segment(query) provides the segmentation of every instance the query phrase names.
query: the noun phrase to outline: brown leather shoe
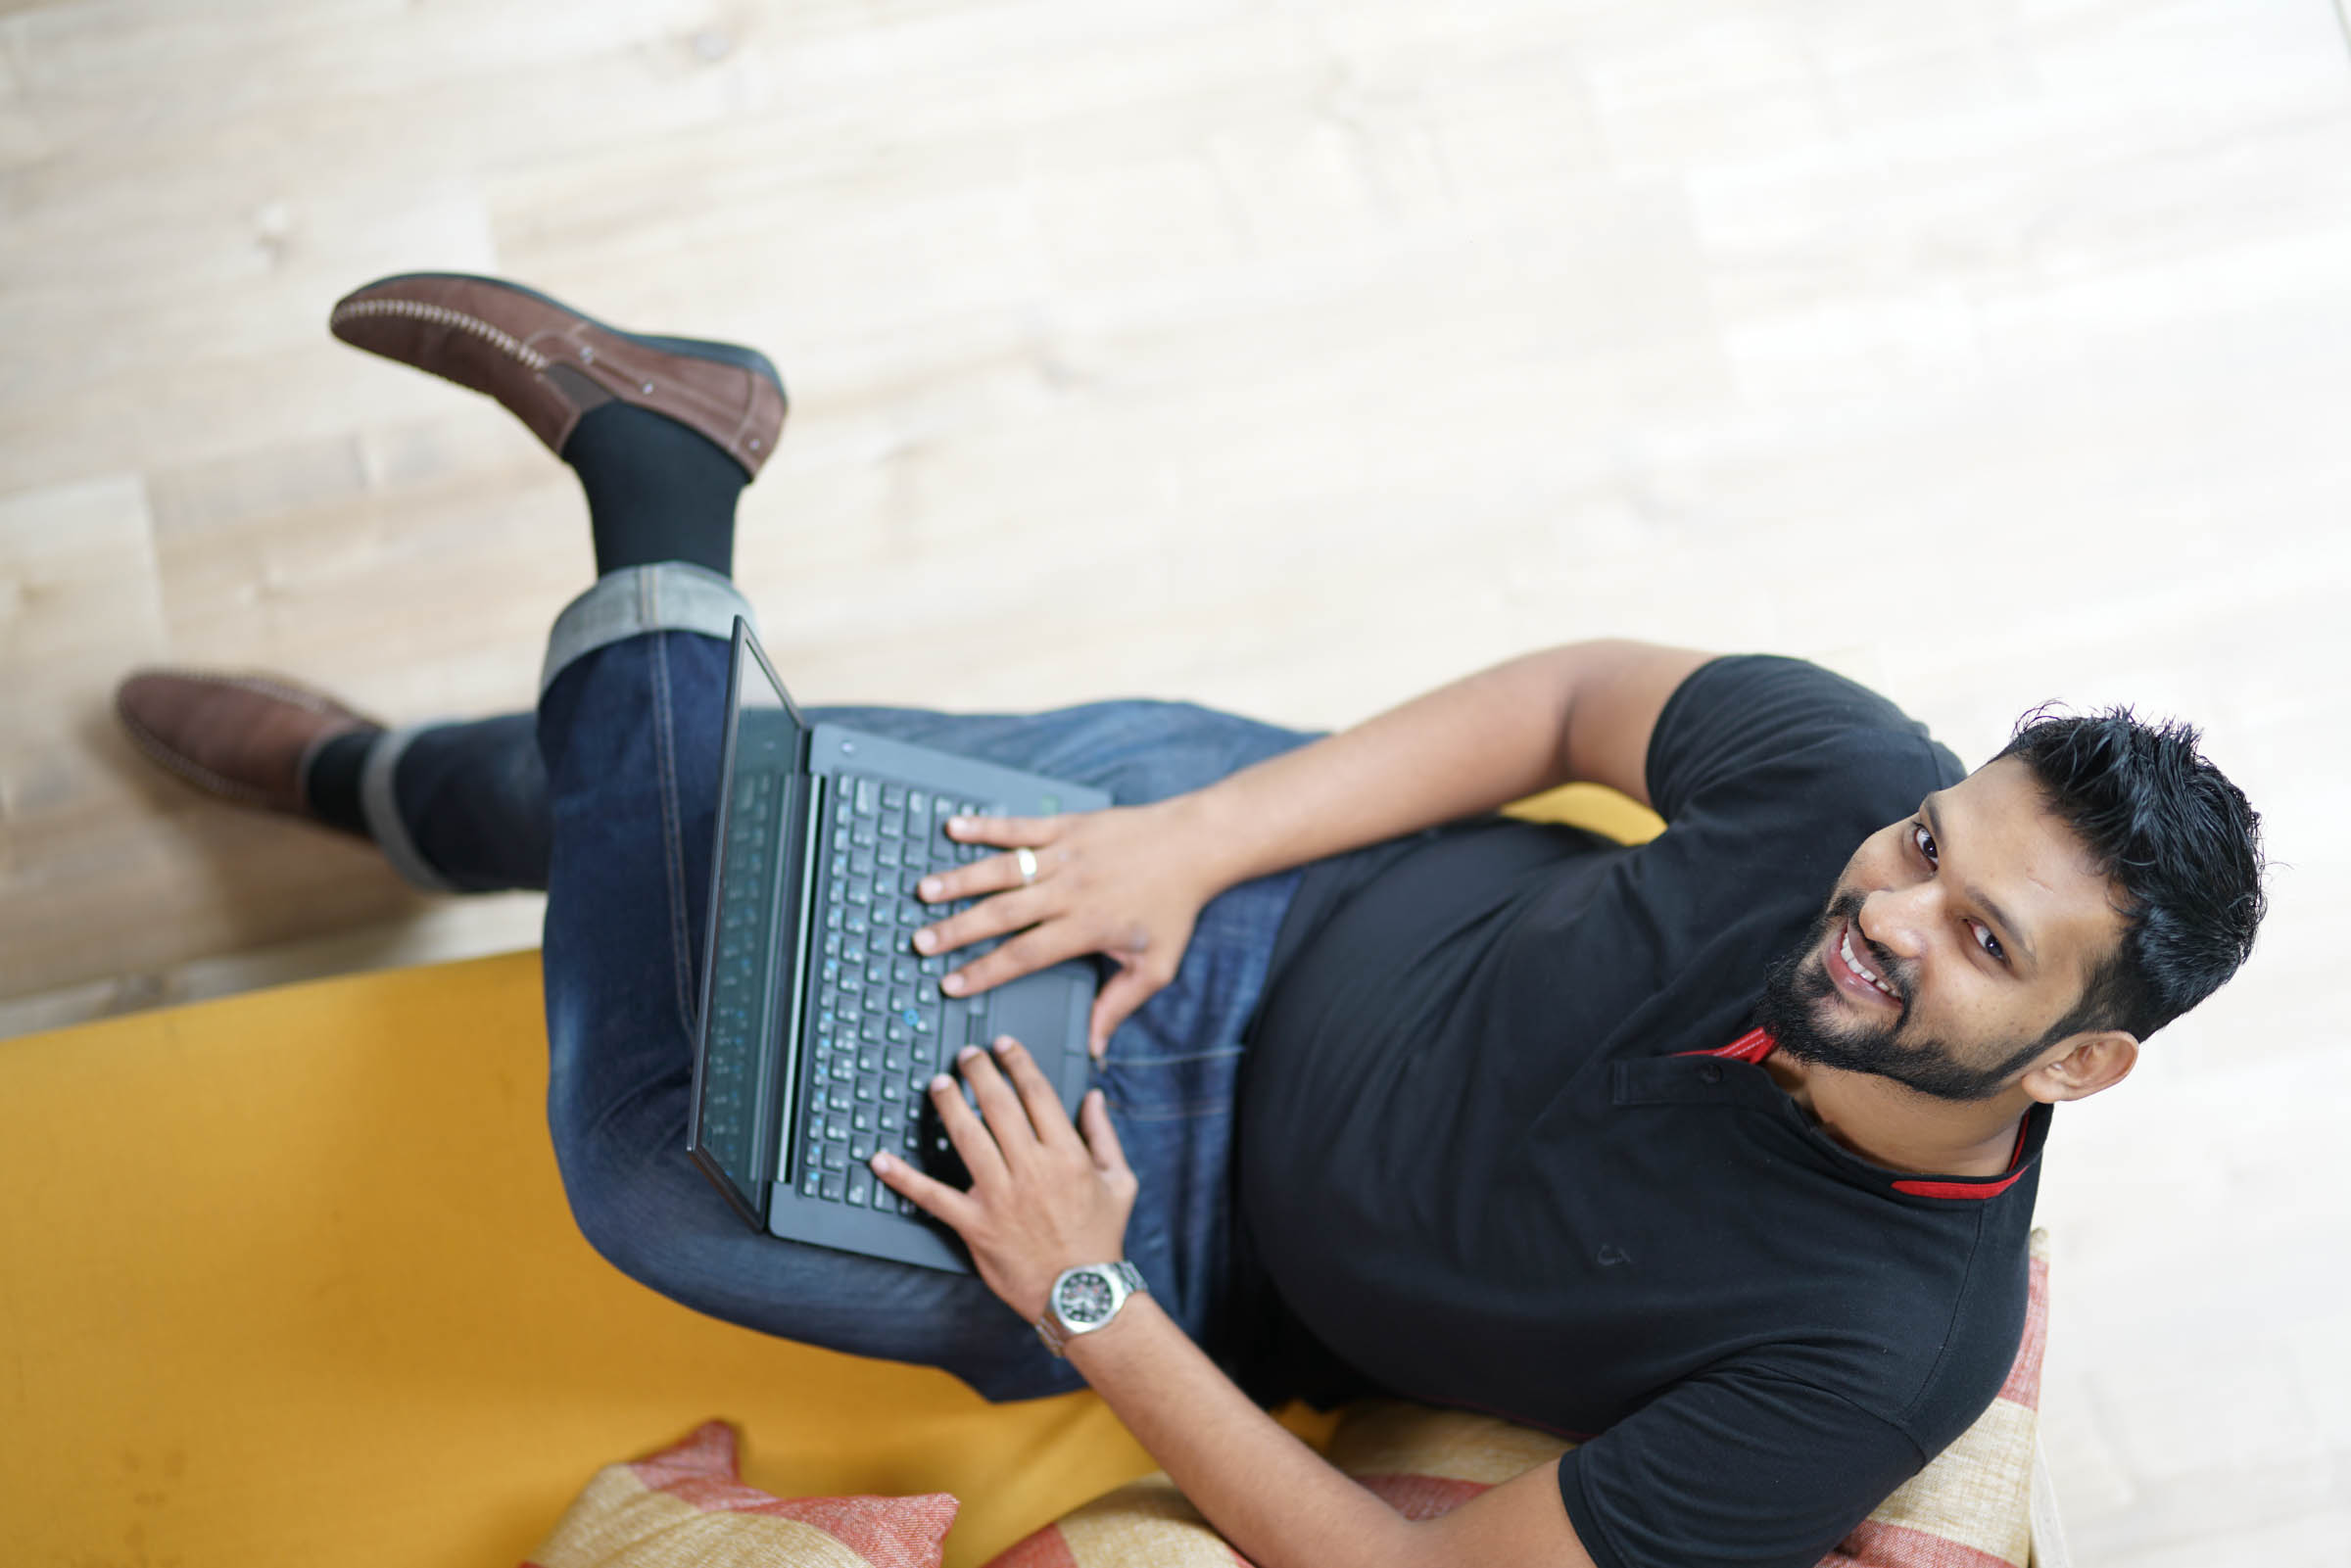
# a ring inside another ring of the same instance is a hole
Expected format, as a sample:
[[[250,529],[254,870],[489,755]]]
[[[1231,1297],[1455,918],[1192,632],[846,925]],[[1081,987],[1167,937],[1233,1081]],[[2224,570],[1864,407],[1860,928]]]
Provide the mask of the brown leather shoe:
[[[502,280],[459,274],[418,273],[384,278],[355,291],[332,308],[329,329],[343,341],[491,396],[517,416],[558,456],[582,413],[614,399],[665,415],[708,438],[754,477],[776,448],[788,404],[779,374],[762,354],[737,345],[621,332],[530,289]]]
[[[117,713],[133,742],[155,762],[194,785],[237,804],[313,817],[303,787],[308,761],[323,743],[339,735],[383,726],[320,692],[259,675],[229,676],[167,670],[141,670],[126,678],[117,689]]]

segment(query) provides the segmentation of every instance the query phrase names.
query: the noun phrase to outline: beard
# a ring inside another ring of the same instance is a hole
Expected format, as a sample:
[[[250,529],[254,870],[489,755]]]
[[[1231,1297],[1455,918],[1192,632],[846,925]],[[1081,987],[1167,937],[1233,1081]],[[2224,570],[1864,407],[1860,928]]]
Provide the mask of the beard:
[[[1896,994],[1900,1010],[1892,1022],[1881,1026],[1831,1021],[1835,983],[1824,968],[1807,967],[1838,924],[1857,921],[1863,901],[1858,893],[1843,892],[1835,897],[1804,938],[1770,965],[1756,1018],[1780,1050],[1803,1064],[1889,1078],[1929,1097],[1951,1102],[1980,1102],[1996,1096],[2049,1041],[2011,1046],[1992,1068],[1972,1067],[1948,1042],[1927,1037],[1904,1039],[1916,974],[1913,967],[1867,943],[1856,923],[1851,926],[1853,941],[1870,948],[1866,962]]]

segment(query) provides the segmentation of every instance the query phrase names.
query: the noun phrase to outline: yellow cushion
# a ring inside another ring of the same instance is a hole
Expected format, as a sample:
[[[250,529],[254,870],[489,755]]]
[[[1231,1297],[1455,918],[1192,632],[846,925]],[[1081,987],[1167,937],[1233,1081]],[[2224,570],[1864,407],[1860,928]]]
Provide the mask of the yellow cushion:
[[[12,1563],[513,1563],[525,1557],[595,1470],[726,1417],[744,1433],[744,1481],[780,1496],[950,1492],[965,1501],[946,1561],[976,1564],[1042,1521],[1152,1465],[1091,1395],[991,1408],[945,1374],[810,1351],[694,1314],[629,1281],[592,1253],[568,1217],[544,1125],[545,1051],[537,954],[520,954],[447,966],[348,977],[0,1042],[0,1508]]]
[[[1626,844],[1646,842],[1663,831],[1664,823],[1656,813],[1614,790],[1596,784],[1579,783],[1562,785],[1506,807],[1507,815],[1532,820],[1557,822],[1587,829]]]
[[[944,1374],[810,1351],[693,1314],[622,1277],[592,1253],[569,1220],[543,1122],[546,1054],[536,953],[305,984],[0,1042],[0,1505],[12,1561],[512,1563],[526,1554],[595,1470],[725,1417],[744,1433],[744,1480],[779,1496],[949,1492],[964,1501],[945,1561],[966,1568],[1084,1499],[1152,1469],[1149,1459],[1091,1395],[992,1408]],[[1647,813],[1582,786],[1531,804],[1637,837]],[[1294,1413],[1310,1439],[1330,1423]]]

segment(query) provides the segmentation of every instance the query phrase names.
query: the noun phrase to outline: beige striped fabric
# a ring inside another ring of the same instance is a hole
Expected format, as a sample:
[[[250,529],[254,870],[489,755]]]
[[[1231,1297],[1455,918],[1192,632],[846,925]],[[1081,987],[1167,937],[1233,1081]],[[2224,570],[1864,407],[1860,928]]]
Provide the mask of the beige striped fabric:
[[[740,1482],[734,1431],[714,1420],[675,1447],[638,1461],[607,1466],[596,1475],[523,1568],[939,1568],[944,1537],[957,1512],[957,1501],[943,1493],[904,1497],[828,1497],[782,1500]]]

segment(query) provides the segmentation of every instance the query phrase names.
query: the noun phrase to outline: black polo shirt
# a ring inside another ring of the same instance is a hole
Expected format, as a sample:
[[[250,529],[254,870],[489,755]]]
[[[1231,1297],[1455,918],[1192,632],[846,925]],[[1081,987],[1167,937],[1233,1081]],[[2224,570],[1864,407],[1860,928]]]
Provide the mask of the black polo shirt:
[[[2009,1175],[1989,1179],[1910,1177],[1870,1164],[1825,1137],[1756,1063],[1770,1042],[1749,1030],[1766,964],[1804,935],[1855,846],[1964,770],[1884,698],[1799,660],[1740,656],[1703,666],[1665,705],[1647,757],[1650,791],[1668,827],[1654,842],[1626,848],[1566,829],[1490,819],[1436,830],[1311,867],[1282,932],[1240,1100],[1240,1196],[1254,1242],[1287,1307],[1342,1360],[1396,1394],[1495,1412],[1589,1440],[1560,1461],[1561,1495],[1580,1540],[1602,1568],[1696,1563],[1810,1564],[1984,1410],[2013,1362],[2026,1306],[2027,1237],[2046,1107],[2026,1120]]]

